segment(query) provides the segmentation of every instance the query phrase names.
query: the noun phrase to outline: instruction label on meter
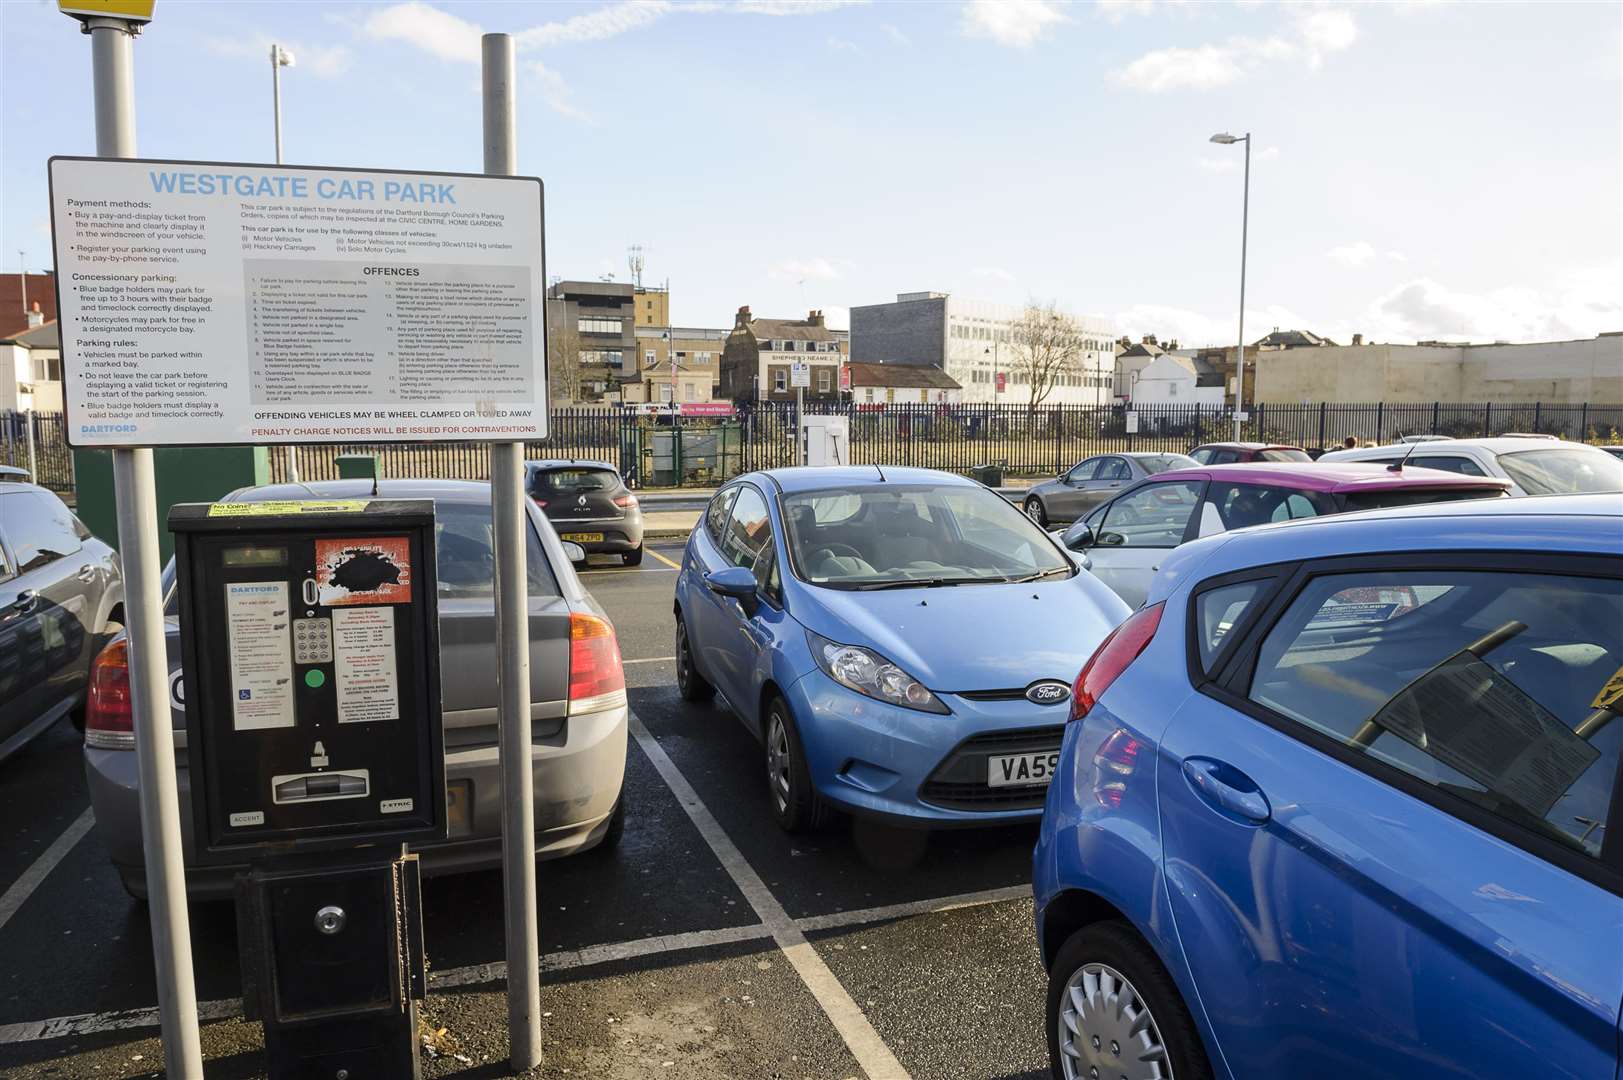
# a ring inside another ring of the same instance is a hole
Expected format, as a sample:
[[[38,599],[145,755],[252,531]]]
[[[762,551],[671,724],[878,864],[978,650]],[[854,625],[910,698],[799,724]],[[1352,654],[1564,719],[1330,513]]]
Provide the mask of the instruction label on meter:
[[[241,582],[225,584],[229,648],[233,725],[236,731],[294,727],[291,648],[288,630],[289,614],[288,591],[286,582]]]
[[[393,608],[340,608],[331,613],[338,723],[352,723],[397,720],[400,715]]]

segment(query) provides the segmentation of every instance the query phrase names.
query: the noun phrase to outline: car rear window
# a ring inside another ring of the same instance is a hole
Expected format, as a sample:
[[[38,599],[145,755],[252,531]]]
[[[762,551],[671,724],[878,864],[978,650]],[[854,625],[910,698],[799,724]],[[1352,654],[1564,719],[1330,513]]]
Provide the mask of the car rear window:
[[[1501,454],[1498,459],[1506,474],[1529,494],[1554,494],[1584,492],[1610,492],[1623,491],[1623,461],[1587,448],[1547,448]]]
[[[1269,449],[1261,451],[1258,455],[1258,460],[1269,462],[1311,462],[1312,458],[1304,450],[1294,449]]]
[[[613,470],[602,468],[563,468],[537,470],[532,485],[536,493],[548,492],[563,494],[576,494],[612,490],[619,486],[620,478]]]
[[[1364,755],[1593,857],[1600,854],[1623,738],[1623,579],[1511,572],[1405,569],[1321,576],[1309,582],[1262,641],[1249,691],[1253,701]]]
[[[1196,467],[1200,464],[1193,458],[1186,455],[1176,454],[1167,455],[1142,456],[1137,459],[1147,473],[1152,475],[1174,469]]]
[[[1493,488],[1439,488],[1404,488],[1350,492],[1345,497],[1345,508],[1347,512],[1486,498],[1504,497],[1505,491]]]

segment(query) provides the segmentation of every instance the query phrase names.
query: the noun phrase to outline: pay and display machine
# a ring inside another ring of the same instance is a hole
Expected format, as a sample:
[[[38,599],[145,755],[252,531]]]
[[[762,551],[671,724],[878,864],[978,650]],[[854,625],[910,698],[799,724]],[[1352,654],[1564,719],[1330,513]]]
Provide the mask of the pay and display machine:
[[[263,1021],[270,1077],[338,1080],[419,1075],[414,1005],[426,992],[418,866],[406,846],[446,837],[447,819],[439,675],[433,503],[426,500],[349,499],[176,505],[168,518],[174,532],[196,861],[249,867],[235,882],[246,1014]]]

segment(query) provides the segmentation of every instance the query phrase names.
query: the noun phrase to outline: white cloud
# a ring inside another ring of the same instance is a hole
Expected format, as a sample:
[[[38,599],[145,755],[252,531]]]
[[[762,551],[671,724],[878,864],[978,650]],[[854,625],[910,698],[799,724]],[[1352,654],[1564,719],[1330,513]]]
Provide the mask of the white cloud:
[[[789,260],[776,264],[769,269],[769,276],[776,279],[803,280],[834,280],[840,277],[839,270],[825,257],[815,257],[810,259],[800,260]]]
[[[1412,280],[1379,297],[1367,312],[1377,333],[1385,338],[1402,340],[1541,341],[1594,337],[1599,332],[1623,329],[1623,265],[1570,275],[1554,290],[1540,290],[1523,286],[1507,286],[1479,294],[1455,290],[1427,277]]]
[[[412,1],[378,9],[366,18],[361,28],[366,35],[378,39],[403,41],[443,60],[478,64],[481,58],[480,45],[481,27],[423,2]]]
[[[595,10],[558,21],[547,22],[518,32],[515,37],[518,48],[536,48],[563,43],[602,40],[650,25],[675,9],[667,0],[623,0]]]
[[[880,29],[897,44],[906,47],[911,47],[912,43],[911,38],[895,25],[888,23],[880,23]]]
[[[860,55],[864,52],[858,44],[850,40],[834,36],[830,36],[827,40],[828,47],[833,50],[848,52]]]
[[[1277,146],[1267,146],[1254,155],[1255,159],[1261,161],[1273,160],[1279,157],[1280,151]]]
[[[1027,48],[1034,44],[1058,24],[1068,20],[1056,4],[1048,0],[969,0],[962,9],[961,28],[965,36],[985,37],[1005,46]]]
[[[1401,251],[1395,250],[1389,250],[1384,253],[1388,259],[1398,262],[1408,262],[1406,254]]]
[[[1341,245],[1331,249],[1327,254],[1332,259],[1347,266],[1358,267],[1365,265],[1376,257],[1378,251],[1367,241],[1360,240],[1349,244]]]
[[[1153,0],[1096,0],[1095,7],[1097,13],[1113,23],[1120,23],[1127,17],[1133,15],[1149,15],[1153,10]]]
[[[529,64],[531,72],[535,75],[542,100],[555,112],[566,117],[588,123],[592,123],[592,116],[574,104],[572,92],[560,74],[539,62]]]
[[[205,48],[216,55],[232,57],[249,57],[262,58],[268,65],[270,48],[274,40],[294,57],[296,69],[320,78],[336,78],[348,72],[353,57],[349,49],[342,45],[324,46],[273,38],[263,33],[255,33],[248,39],[209,38],[205,42]]]
[[[1217,174],[1233,173],[1239,171],[1241,166],[1239,155],[1218,158],[1206,157],[1199,158],[1197,164],[1204,171]]]
[[[1184,348],[1231,345],[1237,340],[1238,326],[1233,310],[1216,315],[1168,305],[1137,304],[1115,314],[1113,318],[1121,333],[1138,341],[1144,334],[1155,334],[1162,345],[1174,339]],[[1246,310],[1246,335],[1248,343],[1267,334],[1275,326],[1285,329],[1318,329],[1297,313],[1278,304]]]
[[[1162,92],[1179,89],[1207,90],[1238,82],[1255,69],[1269,64],[1298,63],[1312,69],[1320,67],[1326,54],[1346,50],[1358,39],[1357,25],[1351,13],[1337,8],[1317,7],[1295,13],[1286,33],[1261,38],[1233,36],[1218,44],[1152,50],[1111,74],[1115,82],[1128,88],[1149,92]]]
[[[818,14],[842,8],[864,4],[868,0],[737,0],[731,10],[752,14],[775,16],[796,16]]]
[[[973,270],[974,276],[1006,283],[1016,282],[1016,278],[1014,274],[1003,268],[995,266],[980,266]]]

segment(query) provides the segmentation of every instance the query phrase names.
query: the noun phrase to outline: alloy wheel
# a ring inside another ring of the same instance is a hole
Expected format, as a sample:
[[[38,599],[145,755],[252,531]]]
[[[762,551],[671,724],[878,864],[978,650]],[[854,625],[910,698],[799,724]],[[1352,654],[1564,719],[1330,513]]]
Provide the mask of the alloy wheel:
[[[1033,498],[1027,500],[1024,506],[1025,512],[1032,521],[1041,526],[1046,524],[1046,515],[1040,500]]]
[[[791,761],[787,729],[779,712],[775,708],[769,715],[766,742],[766,756],[769,787],[778,813],[782,814],[787,809],[790,787]]]
[[[684,622],[678,617],[676,632],[676,672],[679,689],[685,691],[689,684],[692,676],[691,659],[687,633]]]
[[[1122,974],[1105,964],[1083,964],[1069,979],[1060,1002],[1057,1037],[1063,1074],[1066,1080],[1172,1080],[1173,1072],[1159,1027],[1139,992]]]

